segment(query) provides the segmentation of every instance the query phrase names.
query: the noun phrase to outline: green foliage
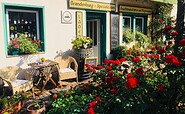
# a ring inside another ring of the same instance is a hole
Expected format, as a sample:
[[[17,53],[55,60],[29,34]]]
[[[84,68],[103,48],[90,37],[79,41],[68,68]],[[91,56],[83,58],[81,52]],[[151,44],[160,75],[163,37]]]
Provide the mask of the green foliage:
[[[79,37],[77,38],[71,42],[73,44],[73,48],[76,49],[85,49],[89,47],[87,46],[90,46],[92,42],[92,39],[89,37]]]
[[[150,44],[150,40],[146,35],[141,32],[139,32],[137,31],[135,36],[136,42],[136,46],[145,48],[147,44],[148,46]]]
[[[125,29],[123,32],[123,37],[122,37],[124,42],[128,43],[132,42],[135,38],[133,32],[132,33],[131,29]]]
[[[57,98],[52,104],[53,108],[50,110],[49,110],[48,114],[54,114],[52,113],[59,114],[86,114],[87,110],[88,106],[89,108],[89,102],[95,97],[92,95],[94,91],[93,92],[94,86],[92,84],[88,83],[87,84],[83,84],[85,85],[78,87],[80,88],[74,88],[68,91],[67,93],[62,91],[60,93],[58,96],[58,100]]]
[[[125,56],[126,54],[126,47],[124,46],[117,46],[113,49],[113,53],[111,54],[113,54],[115,59],[119,59]]]

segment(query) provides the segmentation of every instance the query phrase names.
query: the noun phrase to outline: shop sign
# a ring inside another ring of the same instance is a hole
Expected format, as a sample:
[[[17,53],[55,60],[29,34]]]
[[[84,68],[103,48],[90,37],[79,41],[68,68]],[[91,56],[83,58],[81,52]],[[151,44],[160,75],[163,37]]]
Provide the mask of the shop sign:
[[[72,23],[72,13],[69,11],[63,11],[61,12],[62,18],[61,16],[62,20],[62,23]]]
[[[85,9],[95,10],[108,11],[115,11],[115,4],[106,3],[98,2],[89,1],[79,0],[69,0],[69,8]]]
[[[141,8],[128,6],[123,6],[121,5],[119,9],[120,9],[120,12],[128,12],[137,13],[148,14],[152,14],[152,9],[145,8]]]
[[[79,11],[77,11],[76,14],[76,33],[77,37],[79,37],[83,36],[83,13]]]

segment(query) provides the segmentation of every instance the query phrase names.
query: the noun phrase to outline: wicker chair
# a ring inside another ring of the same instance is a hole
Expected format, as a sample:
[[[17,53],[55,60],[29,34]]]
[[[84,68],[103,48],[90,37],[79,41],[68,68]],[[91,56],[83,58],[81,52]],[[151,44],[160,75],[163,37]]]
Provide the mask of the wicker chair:
[[[0,77],[3,81],[4,85],[4,87],[8,87],[11,91],[12,89],[12,93],[15,94],[16,91],[22,91],[22,90],[26,91],[32,89],[33,95],[34,98],[33,86],[32,75],[31,77],[30,72],[29,74],[26,70],[16,66],[9,66],[7,67],[1,68],[0,71]]]
[[[76,61],[73,57],[69,56],[59,56],[55,58],[55,61],[59,63],[59,81],[69,79],[76,78],[76,82],[78,82],[78,65]]]

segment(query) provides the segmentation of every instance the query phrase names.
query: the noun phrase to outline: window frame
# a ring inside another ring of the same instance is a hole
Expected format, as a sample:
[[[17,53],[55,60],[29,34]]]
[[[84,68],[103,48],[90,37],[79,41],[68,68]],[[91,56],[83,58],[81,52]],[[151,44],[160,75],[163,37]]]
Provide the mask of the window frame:
[[[22,9],[29,10],[38,11],[39,27],[39,37],[41,41],[42,51],[38,53],[45,53],[46,51],[46,38],[45,40],[46,36],[45,38],[46,34],[45,15],[45,7],[43,6],[30,5],[22,4],[5,3],[2,3],[2,12],[3,22],[4,38],[4,51],[5,49],[4,53],[6,57],[12,57],[12,55],[8,55],[8,39],[9,35],[6,33],[8,32],[7,29],[8,29],[7,27],[7,23],[8,23],[6,19],[6,9],[17,9],[21,10]],[[18,55],[16,56],[22,56],[20,55],[22,54]]]
[[[39,22],[39,11],[30,10],[18,9],[7,8],[6,10],[6,14],[4,15],[6,15],[7,29],[7,36],[11,35],[10,34],[9,23],[9,16],[8,12],[20,12],[27,13],[25,12],[30,13],[35,13],[36,15],[36,21],[37,35],[37,39],[41,40],[40,39],[40,30],[39,25],[40,27]],[[10,38],[8,38],[8,43],[10,40]]]

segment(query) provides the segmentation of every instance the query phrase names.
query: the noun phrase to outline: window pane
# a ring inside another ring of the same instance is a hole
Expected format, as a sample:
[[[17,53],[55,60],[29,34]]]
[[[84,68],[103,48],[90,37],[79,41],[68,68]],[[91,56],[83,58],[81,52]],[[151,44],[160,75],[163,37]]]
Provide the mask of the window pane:
[[[123,30],[128,29],[128,28],[131,29],[131,17],[123,17]]]
[[[13,11],[8,11],[9,23],[9,36],[10,38],[19,37],[20,32],[22,35],[22,33],[27,35],[27,37],[29,37],[34,40],[37,38],[39,38],[37,31],[36,13],[34,12],[29,12]]]
[[[143,32],[144,30],[144,18],[142,17],[136,17],[136,31]]]

